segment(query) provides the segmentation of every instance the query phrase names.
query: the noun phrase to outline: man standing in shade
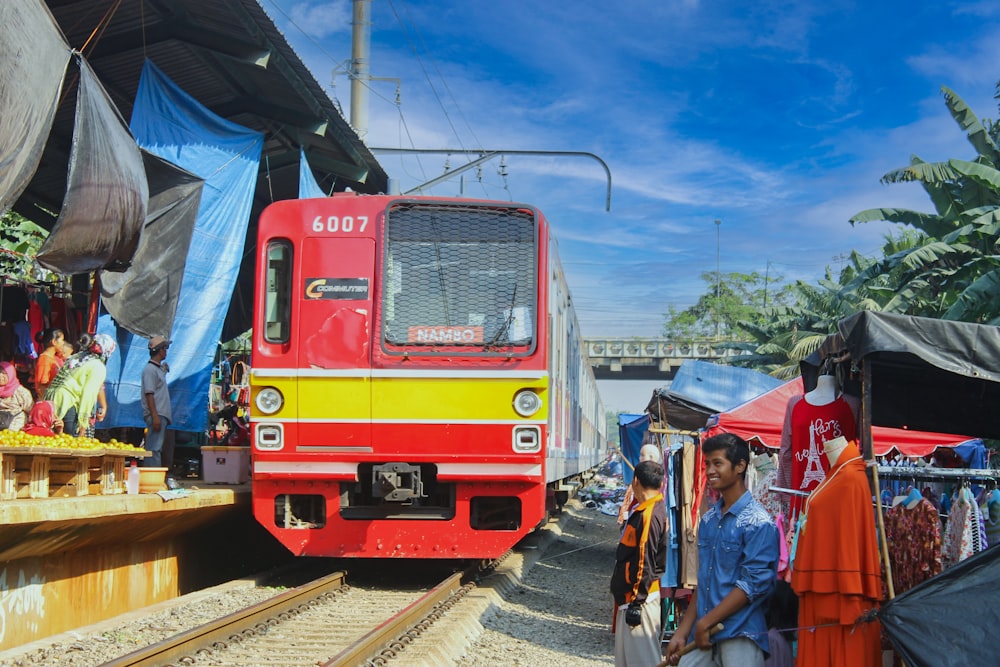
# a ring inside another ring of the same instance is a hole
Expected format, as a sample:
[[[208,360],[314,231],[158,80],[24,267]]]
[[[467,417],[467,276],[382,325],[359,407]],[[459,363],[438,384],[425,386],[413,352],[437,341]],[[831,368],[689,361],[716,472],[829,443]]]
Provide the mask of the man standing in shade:
[[[667,547],[666,542],[667,519],[665,505],[660,491],[664,475],[664,467],[656,461],[642,461],[635,467],[632,488],[638,504],[627,519],[616,553],[616,562],[611,581],[611,590],[617,610],[615,625],[615,667],[648,667],[658,664],[662,658],[661,639],[662,631],[660,607],[660,579],[665,572]]]
[[[146,434],[145,449],[152,451],[152,456],[145,459],[142,465],[154,467],[161,467],[163,447],[167,428],[172,418],[170,399],[167,383],[165,361],[170,342],[161,336],[153,336],[148,343],[150,359],[143,371],[141,381],[141,388],[143,399],[143,417],[147,427]]]

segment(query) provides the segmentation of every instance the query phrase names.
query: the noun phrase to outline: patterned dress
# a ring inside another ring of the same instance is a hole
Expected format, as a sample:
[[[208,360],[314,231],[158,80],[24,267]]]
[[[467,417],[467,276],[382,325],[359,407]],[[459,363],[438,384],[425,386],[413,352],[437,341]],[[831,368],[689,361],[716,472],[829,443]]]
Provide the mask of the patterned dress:
[[[938,574],[943,570],[941,526],[936,507],[924,498],[913,509],[907,509],[907,503],[902,503],[886,511],[885,524],[894,589],[897,595]]]

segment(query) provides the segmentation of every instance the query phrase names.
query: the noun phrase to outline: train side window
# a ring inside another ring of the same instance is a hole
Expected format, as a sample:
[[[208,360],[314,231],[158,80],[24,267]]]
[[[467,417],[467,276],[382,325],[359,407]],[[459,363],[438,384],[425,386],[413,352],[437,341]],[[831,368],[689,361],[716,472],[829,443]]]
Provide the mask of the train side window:
[[[276,240],[268,243],[266,254],[264,320],[264,340],[270,343],[287,343],[290,335],[292,271],[292,247],[288,240]]]

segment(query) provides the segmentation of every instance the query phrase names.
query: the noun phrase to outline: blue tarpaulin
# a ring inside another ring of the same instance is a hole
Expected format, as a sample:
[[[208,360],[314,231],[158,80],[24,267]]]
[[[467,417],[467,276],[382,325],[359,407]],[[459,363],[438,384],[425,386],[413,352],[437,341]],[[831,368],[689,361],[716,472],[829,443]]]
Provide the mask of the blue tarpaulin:
[[[299,199],[320,198],[327,196],[317,183],[308,163],[304,150],[300,148],[300,159],[299,182],[298,195]]]
[[[659,420],[679,429],[697,430],[705,427],[707,419],[712,415],[735,407],[782,384],[781,380],[754,370],[695,360],[684,360],[668,388],[656,389],[646,410]]]
[[[173,412],[172,429],[203,432],[207,425],[207,404],[212,366],[234,285],[243,257],[244,243],[263,144],[263,135],[216,116],[169,80],[157,67],[147,60],[143,70],[129,126],[139,146],[206,180],[184,273],[167,362],[171,368],[168,377]],[[102,426],[143,426],[139,379],[149,357],[145,340],[119,328],[107,314],[102,314],[97,330],[117,337],[119,349],[108,362],[107,389],[114,399],[109,401],[109,416]]]
[[[626,484],[630,484],[633,477],[633,467],[639,463],[640,450],[645,441],[650,422],[649,414],[634,414],[620,413],[618,417],[619,437],[623,456],[631,465],[625,464],[622,469],[623,479]]]

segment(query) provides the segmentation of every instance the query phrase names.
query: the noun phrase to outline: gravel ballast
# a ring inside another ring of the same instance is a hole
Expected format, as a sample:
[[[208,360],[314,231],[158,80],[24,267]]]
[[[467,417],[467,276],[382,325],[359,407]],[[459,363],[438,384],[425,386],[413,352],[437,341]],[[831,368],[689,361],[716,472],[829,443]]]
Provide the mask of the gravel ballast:
[[[482,620],[483,632],[455,664],[461,667],[587,667],[614,664],[614,637],[611,631],[613,608],[609,585],[619,533],[616,519],[572,501],[565,507],[558,525],[546,527],[560,533],[543,551],[518,584]]]

